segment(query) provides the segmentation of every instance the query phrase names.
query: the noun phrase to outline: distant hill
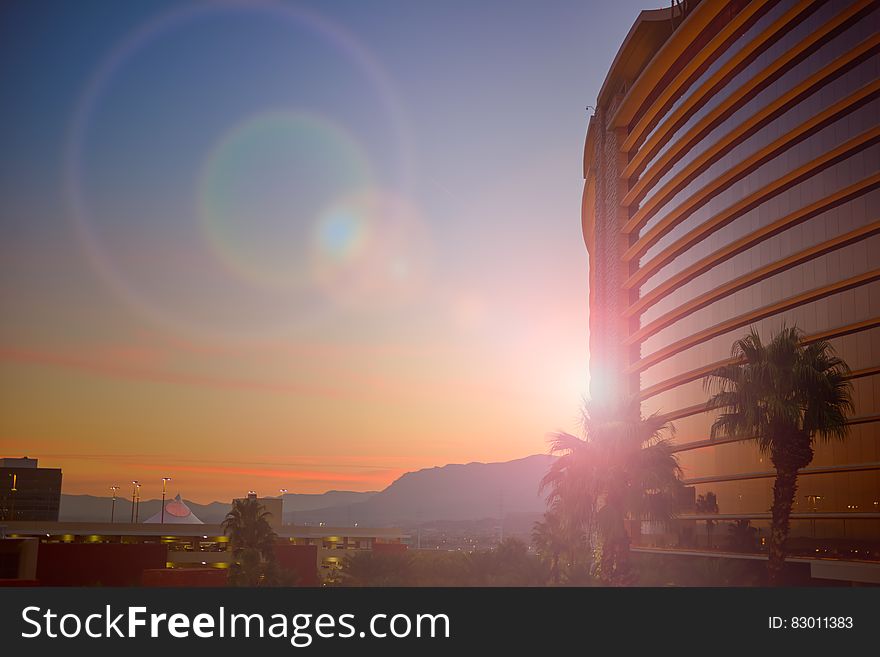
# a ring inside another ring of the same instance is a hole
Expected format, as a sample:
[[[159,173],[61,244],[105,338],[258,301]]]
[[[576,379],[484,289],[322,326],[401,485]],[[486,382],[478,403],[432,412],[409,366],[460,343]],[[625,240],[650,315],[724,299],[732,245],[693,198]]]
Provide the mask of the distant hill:
[[[380,526],[421,524],[426,522],[479,520],[514,514],[532,514],[544,511],[546,502],[538,493],[538,484],[555,458],[548,455],[534,455],[505,462],[453,464],[406,473],[380,492],[329,491],[322,494],[289,494],[284,497],[284,523],[350,525],[355,524]],[[109,521],[111,498],[85,495],[62,495],[59,519],[67,521]],[[230,508],[230,502],[215,502],[205,505],[185,500],[195,515],[206,523],[220,523]],[[131,501],[120,497],[116,501],[116,521],[127,521],[131,516]],[[139,517],[145,519],[158,512],[161,504],[160,499],[140,502]]]
[[[347,525],[355,522],[366,525],[406,525],[425,522],[475,520],[497,517],[502,514],[542,512],[546,507],[544,498],[538,494],[539,482],[555,458],[548,455],[534,455],[508,462],[455,464],[425,469],[404,474],[385,489],[362,502],[342,505],[296,514],[296,522],[324,522],[329,525]]]

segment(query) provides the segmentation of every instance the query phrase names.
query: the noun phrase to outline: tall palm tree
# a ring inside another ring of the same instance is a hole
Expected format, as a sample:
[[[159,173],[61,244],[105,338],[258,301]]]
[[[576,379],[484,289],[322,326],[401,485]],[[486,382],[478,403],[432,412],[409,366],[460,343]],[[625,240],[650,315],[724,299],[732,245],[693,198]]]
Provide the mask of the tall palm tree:
[[[743,338],[735,342],[732,349],[733,363],[718,368],[705,379],[706,389],[712,393],[707,408],[721,411],[712,425],[711,437],[723,436],[755,438],[762,452],[769,455],[776,472],[773,493],[771,529],[769,544],[769,575],[772,583],[780,583],[785,557],[785,543],[788,536],[791,511],[797,488],[797,472],[812,462],[814,440],[818,437],[824,440],[843,440],[848,434],[847,416],[853,409],[847,364],[837,356],[826,340],[803,345],[801,332],[795,327],[784,327],[765,345],[754,328]]]
[[[551,452],[561,454],[541,481],[541,490],[549,488],[548,503],[568,516],[569,521],[586,531],[593,558],[594,574],[604,583],[617,584],[630,582],[632,575],[629,559],[629,540],[625,527],[626,519],[666,521],[675,514],[680,499],[681,471],[667,437],[674,428],[657,414],[642,418],[638,399],[632,398],[623,402],[604,405],[586,404],[582,416],[584,439],[562,432],[551,434]]]
[[[270,585],[277,583],[278,576],[273,545],[277,537],[268,520],[271,515],[256,498],[235,499],[231,509],[222,523],[224,534],[229,537],[233,555],[233,564],[230,570],[230,584],[244,586]]]

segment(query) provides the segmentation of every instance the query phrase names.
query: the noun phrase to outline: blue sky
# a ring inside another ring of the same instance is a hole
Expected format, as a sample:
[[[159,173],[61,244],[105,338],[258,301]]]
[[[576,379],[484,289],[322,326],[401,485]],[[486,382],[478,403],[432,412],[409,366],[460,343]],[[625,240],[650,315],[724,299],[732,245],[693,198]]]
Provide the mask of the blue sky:
[[[156,2],[6,2],[0,10],[0,227],[4,236],[0,261],[0,418],[0,439],[14,449],[66,464],[70,482],[84,492],[102,485],[107,472],[138,453],[138,467],[164,467],[183,441],[196,453],[209,444],[218,461],[234,459],[242,427],[254,427],[254,453],[321,464],[344,452],[375,475],[364,487],[375,487],[403,469],[460,461],[506,459],[546,450],[544,432],[573,424],[587,377],[587,259],[580,232],[581,158],[588,114],[615,53],[641,8],[637,2],[376,2],[184,3]],[[303,480],[303,491],[345,486],[345,470],[334,466],[323,479]],[[204,496],[218,496],[229,488],[217,471],[191,485]],[[120,436],[142,436],[137,453]],[[92,455],[92,461],[70,461],[70,452]]]

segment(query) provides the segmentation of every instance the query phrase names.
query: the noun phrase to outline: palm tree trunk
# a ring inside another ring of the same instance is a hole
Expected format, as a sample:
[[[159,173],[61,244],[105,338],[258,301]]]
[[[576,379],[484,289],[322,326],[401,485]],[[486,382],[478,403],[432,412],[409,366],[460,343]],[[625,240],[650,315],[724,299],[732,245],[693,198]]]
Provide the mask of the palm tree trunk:
[[[625,585],[631,583],[632,575],[632,569],[630,561],[629,547],[630,547],[628,534],[627,536],[625,531],[623,535],[615,537],[609,540],[610,545],[605,548],[606,556],[606,564],[611,567],[605,570],[609,582],[616,586]]]
[[[630,543],[629,536],[626,530],[624,517],[620,515],[614,519],[613,526],[607,528],[601,538],[599,554],[596,559],[597,574],[600,580],[609,585],[616,586],[630,584],[632,579],[632,569],[630,561]]]
[[[777,467],[777,474],[774,485],[771,527],[769,546],[769,557],[768,572],[771,585],[780,585],[785,561],[785,543],[788,537],[790,525],[790,516],[797,488],[797,469],[790,470]]]

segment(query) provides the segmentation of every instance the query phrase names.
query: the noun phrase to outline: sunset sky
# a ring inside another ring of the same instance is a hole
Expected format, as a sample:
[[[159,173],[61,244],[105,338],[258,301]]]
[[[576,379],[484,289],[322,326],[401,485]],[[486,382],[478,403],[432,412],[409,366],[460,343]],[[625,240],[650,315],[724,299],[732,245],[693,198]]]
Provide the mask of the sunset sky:
[[[449,463],[507,460],[545,451],[548,430],[572,429],[587,382],[587,259],[580,230],[581,158],[588,113],[615,52],[640,10],[653,2],[390,1],[295,3],[4,2],[0,15],[0,456],[30,456],[64,471],[64,492],[106,495],[110,486],[140,479],[145,499],[159,496],[162,476],[174,477],[170,489],[196,501],[227,500],[252,488],[261,494],[381,489],[404,471]]]

